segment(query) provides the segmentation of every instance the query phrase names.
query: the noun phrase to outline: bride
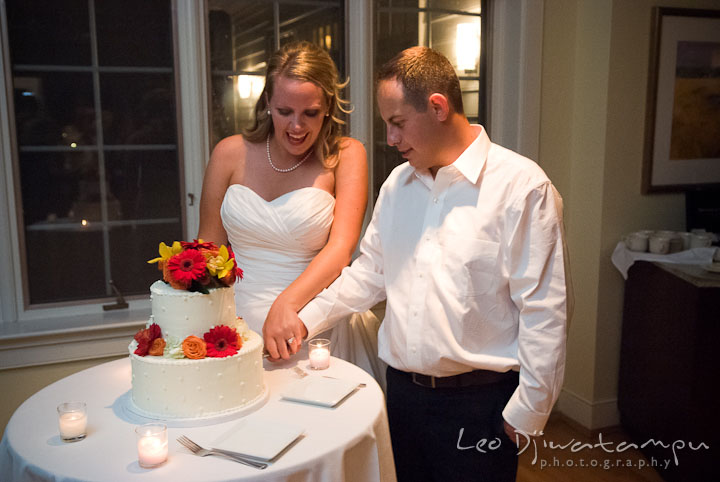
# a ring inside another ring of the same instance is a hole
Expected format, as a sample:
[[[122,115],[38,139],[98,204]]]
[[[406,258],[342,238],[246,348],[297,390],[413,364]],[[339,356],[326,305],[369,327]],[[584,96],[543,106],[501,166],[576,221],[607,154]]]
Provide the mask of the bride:
[[[336,65],[324,50],[306,41],[285,46],[269,59],[263,92],[256,104],[254,125],[242,135],[234,135],[220,141],[214,149],[205,173],[200,209],[199,238],[221,244],[230,242],[245,278],[236,284],[236,310],[254,331],[263,332],[267,351],[274,357],[286,358],[301,348],[302,336],[283,324],[273,333],[264,333],[264,321],[289,319],[283,314],[296,312],[336,278],[349,262],[359,239],[367,201],[367,160],[365,150],[359,141],[342,135],[342,115],[349,112],[338,92],[347,84],[339,84]],[[384,372],[377,357],[377,318],[368,313],[356,316],[336,327],[331,336],[333,354],[359,365],[382,382]]]

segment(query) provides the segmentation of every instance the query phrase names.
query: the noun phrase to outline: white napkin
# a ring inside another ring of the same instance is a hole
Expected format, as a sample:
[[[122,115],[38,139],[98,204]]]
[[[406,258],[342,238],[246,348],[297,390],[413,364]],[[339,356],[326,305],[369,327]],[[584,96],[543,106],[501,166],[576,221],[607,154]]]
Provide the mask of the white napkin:
[[[270,461],[278,455],[304,432],[304,428],[258,417],[246,417],[235,424],[227,431],[208,444],[213,448],[217,448],[235,452],[264,461]]]
[[[323,406],[332,407],[336,405],[360,385],[356,382],[339,379],[316,376],[309,376],[295,382],[282,393],[282,398],[289,400]]]

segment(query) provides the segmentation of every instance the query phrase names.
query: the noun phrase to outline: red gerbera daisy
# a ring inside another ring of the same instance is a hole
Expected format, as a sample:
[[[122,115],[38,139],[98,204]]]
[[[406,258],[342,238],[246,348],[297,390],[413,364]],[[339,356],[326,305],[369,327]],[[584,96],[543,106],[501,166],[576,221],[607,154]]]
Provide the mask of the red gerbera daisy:
[[[217,250],[217,246],[212,242],[204,242],[201,240],[196,239],[192,242],[181,241],[180,243],[183,249],[192,249],[196,250],[201,249],[213,250]]]
[[[161,337],[161,330],[158,324],[153,323],[148,328],[139,330],[133,338],[137,341],[138,345],[134,353],[140,356],[146,356],[154,340]]]
[[[230,247],[229,243],[227,247],[229,255],[229,258],[233,259],[235,263],[234,262],[235,265],[233,269],[233,273],[235,276],[235,278],[239,278],[241,281],[243,278],[243,270],[238,266],[237,261],[235,258],[235,256],[231,246]],[[235,281],[235,279],[232,280]]]
[[[242,341],[235,329],[224,325],[213,328],[202,336],[207,344],[207,357],[225,357],[235,355],[242,345]]]
[[[189,287],[194,280],[201,281],[205,276],[206,262],[205,258],[199,251],[190,249],[173,256],[168,261],[168,269],[172,277],[178,282]]]

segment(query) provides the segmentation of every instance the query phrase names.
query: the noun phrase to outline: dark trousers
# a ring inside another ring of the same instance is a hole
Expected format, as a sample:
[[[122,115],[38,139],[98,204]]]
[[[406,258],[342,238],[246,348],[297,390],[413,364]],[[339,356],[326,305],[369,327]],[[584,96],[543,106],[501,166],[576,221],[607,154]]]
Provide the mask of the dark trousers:
[[[409,374],[387,367],[387,405],[390,431],[398,481],[403,482],[435,481],[440,482],[510,482],[516,480],[518,452],[517,445],[504,434],[502,411],[518,383],[517,376],[499,382],[478,386],[455,388],[432,388],[415,385]]]

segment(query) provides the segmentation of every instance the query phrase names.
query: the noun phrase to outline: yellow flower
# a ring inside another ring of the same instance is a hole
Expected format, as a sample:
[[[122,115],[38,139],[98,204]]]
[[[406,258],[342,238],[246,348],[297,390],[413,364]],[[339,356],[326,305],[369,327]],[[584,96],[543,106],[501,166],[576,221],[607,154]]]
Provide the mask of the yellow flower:
[[[224,244],[220,248],[217,256],[212,256],[208,257],[206,265],[211,275],[221,279],[225,277],[234,267],[234,260],[229,257],[229,252]]]
[[[180,253],[182,249],[180,242],[176,241],[169,248],[163,241],[159,245],[159,251],[160,257],[155,258],[148,261],[147,262],[151,264],[157,262],[162,261],[163,263],[173,256]]]

